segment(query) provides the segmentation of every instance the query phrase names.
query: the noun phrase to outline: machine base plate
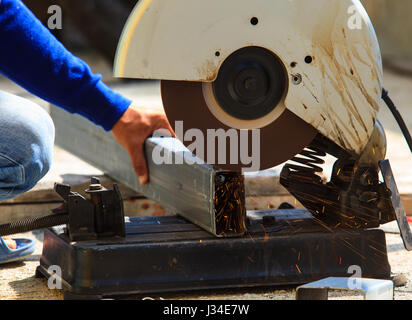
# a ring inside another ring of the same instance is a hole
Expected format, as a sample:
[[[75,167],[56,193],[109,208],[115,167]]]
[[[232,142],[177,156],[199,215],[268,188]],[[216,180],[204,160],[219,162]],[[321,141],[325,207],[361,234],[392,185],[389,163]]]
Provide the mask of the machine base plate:
[[[154,217],[132,218],[126,224],[127,238],[116,238],[93,241],[70,243],[63,232],[63,227],[45,230],[43,253],[35,275],[49,278],[52,274],[49,270],[51,266],[59,266],[62,270],[60,279],[67,299],[97,299],[114,296],[208,289],[292,285],[298,285],[333,276],[338,277],[347,277],[349,266],[359,266],[363,277],[389,280],[390,272],[384,231],[378,230],[336,230],[331,232],[315,222],[312,216],[306,210],[274,210],[248,213],[249,233],[241,238],[218,239],[180,217]],[[56,280],[57,274],[53,274]]]

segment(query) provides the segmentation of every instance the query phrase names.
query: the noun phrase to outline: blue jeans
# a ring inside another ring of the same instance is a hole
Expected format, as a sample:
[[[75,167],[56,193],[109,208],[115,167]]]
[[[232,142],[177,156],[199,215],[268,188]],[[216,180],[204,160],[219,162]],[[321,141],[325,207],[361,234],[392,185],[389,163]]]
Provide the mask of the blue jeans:
[[[51,165],[54,141],[54,125],[49,115],[43,108],[32,102],[17,96],[0,91],[0,201],[9,200],[33,188],[37,183],[48,171]]]

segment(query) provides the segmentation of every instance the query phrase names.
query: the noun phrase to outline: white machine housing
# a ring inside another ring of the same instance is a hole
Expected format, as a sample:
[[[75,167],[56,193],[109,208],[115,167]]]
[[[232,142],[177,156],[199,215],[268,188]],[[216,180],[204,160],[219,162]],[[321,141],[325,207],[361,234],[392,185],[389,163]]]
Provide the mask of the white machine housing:
[[[314,127],[322,134],[350,152],[360,154],[368,142],[373,132],[381,101],[383,71],[379,45],[372,23],[359,0],[307,0],[301,1],[283,0],[140,0],[131,15],[122,34],[115,63],[115,77],[191,81],[211,83],[216,79],[220,67],[227,57],[241,48],[255,46],[266,48],[278,56],[284,65],[288,76],[287,92],[282,102],[286,108]]]

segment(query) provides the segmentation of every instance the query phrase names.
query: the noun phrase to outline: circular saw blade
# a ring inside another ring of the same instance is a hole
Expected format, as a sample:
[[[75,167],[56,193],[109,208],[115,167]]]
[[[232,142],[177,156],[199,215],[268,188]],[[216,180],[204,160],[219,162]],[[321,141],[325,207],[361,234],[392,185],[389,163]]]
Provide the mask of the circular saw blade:
[[[179,120],[183,126],[183,133],[177,130],[176,134],[187,148],[194,143],[193,137],[185,137],[185,133],[192,129],[202,132],[203,140],[196,141],[197,145],[203,144],[202,152],[195,150],[194,154],[206,162],[224,170],[239,171],[243,169],[250,170],[253,165],[253,171],[265,170],[281,164],[291,159],[312,142],[317,133],[315,129],[287,109],[272,123],[259,129],[259,141],[253,141],[251,132],[249,132],[247,140],[241,138],[240,130],[232,128],[217,120],[208,107],[204,95],[201,82],[173,81],[162,80],[161,85],[161,91],[164,108],[167,116],[173,128]],[[235,129],[238,139],[227,139],[224,148],[220,147],[218,142],[210,133],[222,128],[227,134],[231,129],[232,137]],[[238,144],[235,148],[233,144]]]

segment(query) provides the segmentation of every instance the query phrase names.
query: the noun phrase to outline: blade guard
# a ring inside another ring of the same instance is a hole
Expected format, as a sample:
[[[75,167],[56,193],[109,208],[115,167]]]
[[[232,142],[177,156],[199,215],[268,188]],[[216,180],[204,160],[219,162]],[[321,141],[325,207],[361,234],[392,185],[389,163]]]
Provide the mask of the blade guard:
[[[349,152],[360,154],[371,136],[380,105],[382,88],[382,64],[379,46],[374,29],[366,12],[359,0],[313,0],[309,1],[235,0],[176,0],[172,1],[156,0],[141,0],[129,18],[120,41],[115,64],[115,77],[210,82],[216,79],[220,66],[229,55],[241,48],[251,46],[263,47],[275,53],[284,64],[288,74],[288,91],[285,101],[286,108],[314,127],[321,133]]]

